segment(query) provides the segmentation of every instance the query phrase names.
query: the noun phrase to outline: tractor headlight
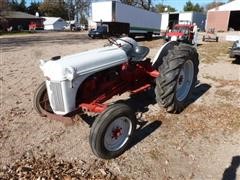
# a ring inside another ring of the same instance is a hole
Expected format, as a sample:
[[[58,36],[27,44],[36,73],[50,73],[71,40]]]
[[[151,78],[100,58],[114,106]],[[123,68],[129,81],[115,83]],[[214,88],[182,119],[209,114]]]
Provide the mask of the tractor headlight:
[[[75,72],[74,68],[70,67],[69,67],[65,69],[65,75],[68,80],[72,81],[75,77]]]

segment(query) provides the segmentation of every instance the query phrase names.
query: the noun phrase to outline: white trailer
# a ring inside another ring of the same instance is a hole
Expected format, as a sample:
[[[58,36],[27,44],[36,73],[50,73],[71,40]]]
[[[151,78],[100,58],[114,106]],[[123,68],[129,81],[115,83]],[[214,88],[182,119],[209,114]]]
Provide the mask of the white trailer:
[[[168,30],[169,24],[169,13],[162,13],[161,16],[161,26],[160,30],[165,32],[166,31]]]
[[[181,24],[185,24],[187,22],[192,23],[196,23],[199,29],[203,31],[205,28],[205,26],[206,14],[205,14],[201,12],[179,12],[181,13],[175,12],[171,12],[169,13],[162,13],[161,20],[161,31],[165,31],[172,26],[177,23]]]
[[[160,29],[161,15],[158,13],[151,12],[143,9],[124,4],[120,2],[114,1],[103,1],[99,2],[93,2],[92,5],[92,20],[98,23],[104,24],[111,23],[129,23],[129,35],[133,36],[140,35],[151,36],[154,34],[160,34]]]
[[[199,29],[203,31],[205,28],[205,26],[206,14],[199,12],[183,12],[179,14],[179,23],[186,21],[188,21],[192,23],[196,23]]]

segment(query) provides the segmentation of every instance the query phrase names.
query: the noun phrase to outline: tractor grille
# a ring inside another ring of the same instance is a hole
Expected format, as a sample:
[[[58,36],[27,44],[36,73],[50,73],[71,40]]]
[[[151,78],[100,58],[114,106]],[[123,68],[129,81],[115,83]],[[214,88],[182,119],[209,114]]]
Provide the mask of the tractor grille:
[[[56,111],[64,111],[64,105],[62,91],[61,87],[61,83],[50,82],[50,88],[52,92],[51,99],[51,101],[53,105],[53,109]]]

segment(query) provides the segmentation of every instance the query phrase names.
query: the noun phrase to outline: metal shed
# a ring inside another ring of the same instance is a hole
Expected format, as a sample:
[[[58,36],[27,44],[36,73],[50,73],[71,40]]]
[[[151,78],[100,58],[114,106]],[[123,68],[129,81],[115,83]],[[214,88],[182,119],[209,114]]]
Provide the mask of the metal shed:
[[[61,18],[59,17],[42,17],[45,19],[44,24],[44,30],[64,30],[64,27],[67,26],[67,22]]]
[[[206,30],[214,27],[215,31],[222,31],[235,30],[239,31],[240,29],[240,0],[235,0],[233,1],[223,5],[209,10],[207,14],[206,26]]]

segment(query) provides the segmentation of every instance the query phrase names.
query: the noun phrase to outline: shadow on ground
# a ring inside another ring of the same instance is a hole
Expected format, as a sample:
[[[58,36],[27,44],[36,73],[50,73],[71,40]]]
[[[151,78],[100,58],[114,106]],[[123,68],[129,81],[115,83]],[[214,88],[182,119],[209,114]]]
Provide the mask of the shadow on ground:
[[[206,93],[211,87],[210,85],[205,83],[201,83],[199,82],[195,87],[193,90],[192,95],[187,104],[185,108],[186,108],[191,104],[193,103]]]
[[[237,180],[237,170],[240,165],[240,156],[236,156],[232,157],[232,160],[230,166],[227,168],[225,170],[223,174],[222,180]]]
[[[162,122],[160,120],[156,120],[152,122],[150,122],[148,123],[147,121],[140,123],[140,127],[137,129],[129,146],[128,149],[130,149],[143,140],[150,135],[161,126]]]

